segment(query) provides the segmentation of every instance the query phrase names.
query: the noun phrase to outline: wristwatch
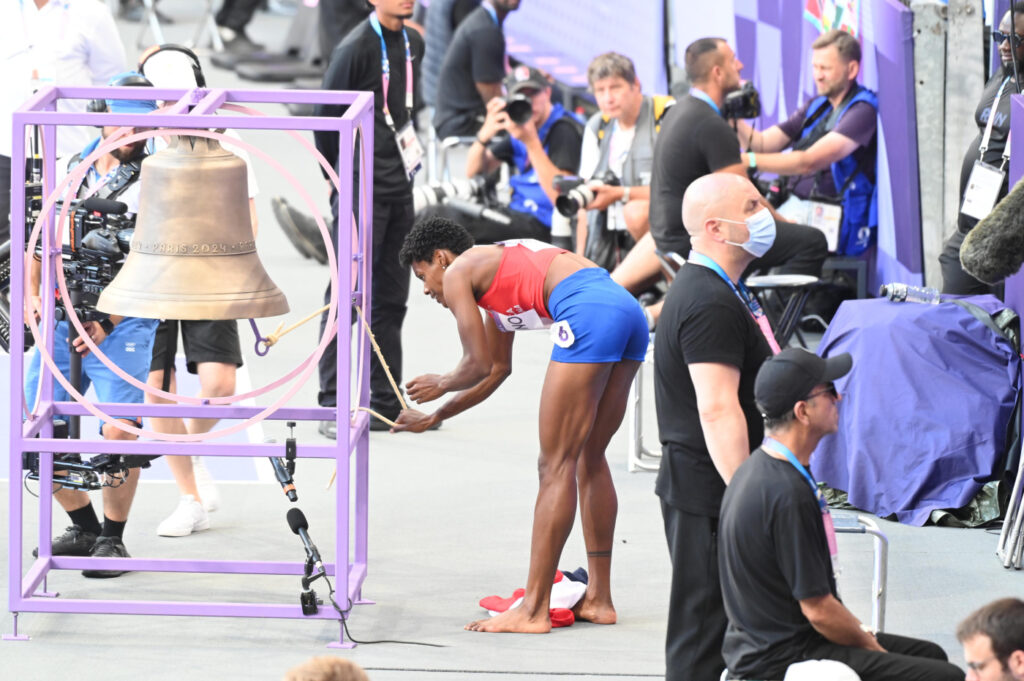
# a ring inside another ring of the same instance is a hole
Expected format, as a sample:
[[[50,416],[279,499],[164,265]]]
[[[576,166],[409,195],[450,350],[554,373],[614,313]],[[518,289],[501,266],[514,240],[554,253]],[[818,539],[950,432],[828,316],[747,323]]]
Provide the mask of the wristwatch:
[[[99,321],[99,325],[103,330],[106,336],[110,336],[114,329],[115,325],[108,317]]]

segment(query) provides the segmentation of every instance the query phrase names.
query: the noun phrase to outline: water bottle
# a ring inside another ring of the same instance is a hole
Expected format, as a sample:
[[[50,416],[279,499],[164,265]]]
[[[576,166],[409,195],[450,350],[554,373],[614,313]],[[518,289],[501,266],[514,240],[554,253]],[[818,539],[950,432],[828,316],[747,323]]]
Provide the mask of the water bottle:
[[[911,302],[936,305],[941,302],[941,298],[939,290],[931,287],[921,287],[909,285],[902,283],[891,283],[880,286],[879,295],[888,299],[894,302]]]

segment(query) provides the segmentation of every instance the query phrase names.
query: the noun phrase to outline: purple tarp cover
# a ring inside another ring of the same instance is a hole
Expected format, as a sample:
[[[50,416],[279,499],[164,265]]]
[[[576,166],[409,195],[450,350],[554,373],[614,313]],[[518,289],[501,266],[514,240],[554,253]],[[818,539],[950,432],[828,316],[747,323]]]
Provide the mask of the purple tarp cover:
[[[880,299],[843,302],[817,350],[825,357],[848,351],[853,357],[853,371],[835,383],[841,392],[839,432],[823,439],[812,456],[811,465],[815,479],[848,493],[850,504],[883,517],[894,515],[902,523],[924,526],[933,510],[963,508],[1001,470],[1009,422],[1020,387],[1020,358],[1008,341],[992,332],[966,310],[948,301],[938,305],[898,303]],[[1006,306],[991,295],[966,298],[990,314]]]

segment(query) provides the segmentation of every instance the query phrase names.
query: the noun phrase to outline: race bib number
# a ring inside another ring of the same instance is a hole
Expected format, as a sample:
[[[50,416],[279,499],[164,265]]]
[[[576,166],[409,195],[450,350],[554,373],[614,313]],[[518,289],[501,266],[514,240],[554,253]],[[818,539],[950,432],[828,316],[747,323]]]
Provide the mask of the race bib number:
[[[542,317],[534,310],[528,310],[512,314],[502,314],[491,310],[490,313],[498,330],[505,332],[510,332],[530,330],[542,330],[551,326],[553,320]]]
[[[563,320],[553,324],[550,328],[550,334],[553,343],[559,347],[564,348],[568,348],[574,343],[575,337],[568,321]]]
[[[396,132],[396,142],[398,146],[405,170],[410,180],[421,169],[424,156],[424,151],[421,145],[410,121]]]
[[[965,190],[961,213],[967,216],[980,220],[985,218],[991,212],[997,201],[1005,176],[1004,171],[976,160]]]

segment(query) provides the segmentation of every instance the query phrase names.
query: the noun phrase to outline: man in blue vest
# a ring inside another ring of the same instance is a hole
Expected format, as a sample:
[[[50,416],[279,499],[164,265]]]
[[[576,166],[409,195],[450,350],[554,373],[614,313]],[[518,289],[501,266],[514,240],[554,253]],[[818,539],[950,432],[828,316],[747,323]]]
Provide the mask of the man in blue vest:
[[[878,101],[875,93],[859,85],[856,80],[860,72],[861,48],[855,37],[841,30],[830,30],[813,42],[812,68],[818,94],[784,122],[759,133],[743,121],[737,123],[739,142],[749,150],[741,156],[747,167],[788,177],[789,200],[778,209],[780,214],[795,222],[819,227],[826,233],[830,251],[845,255],[860,255],[872,244],[877,225],[876,156],[876,128]]]
[[[517,238],[530,238],[550,242],[553,205],[557,194],[552,183],[556,174],[573,174],[579,166],[583,125],[559,103],[552,103],[550,84],[541,72],[521,64],[505,79],[509,96],[524,95],[531,100],[533,116],[522,124],[513,123],[507,112],[504,99],[496,97],[488,102],[486,117],[468,153],[466,171],[469,177],[497,172],[502,162],[512,164],[517,172],[509,179],[512,191],[509,205],[489,214],[471,215],[443,205],[426,209],[435,214],[440,214],[461,224],[471,233],[478,244]]]

